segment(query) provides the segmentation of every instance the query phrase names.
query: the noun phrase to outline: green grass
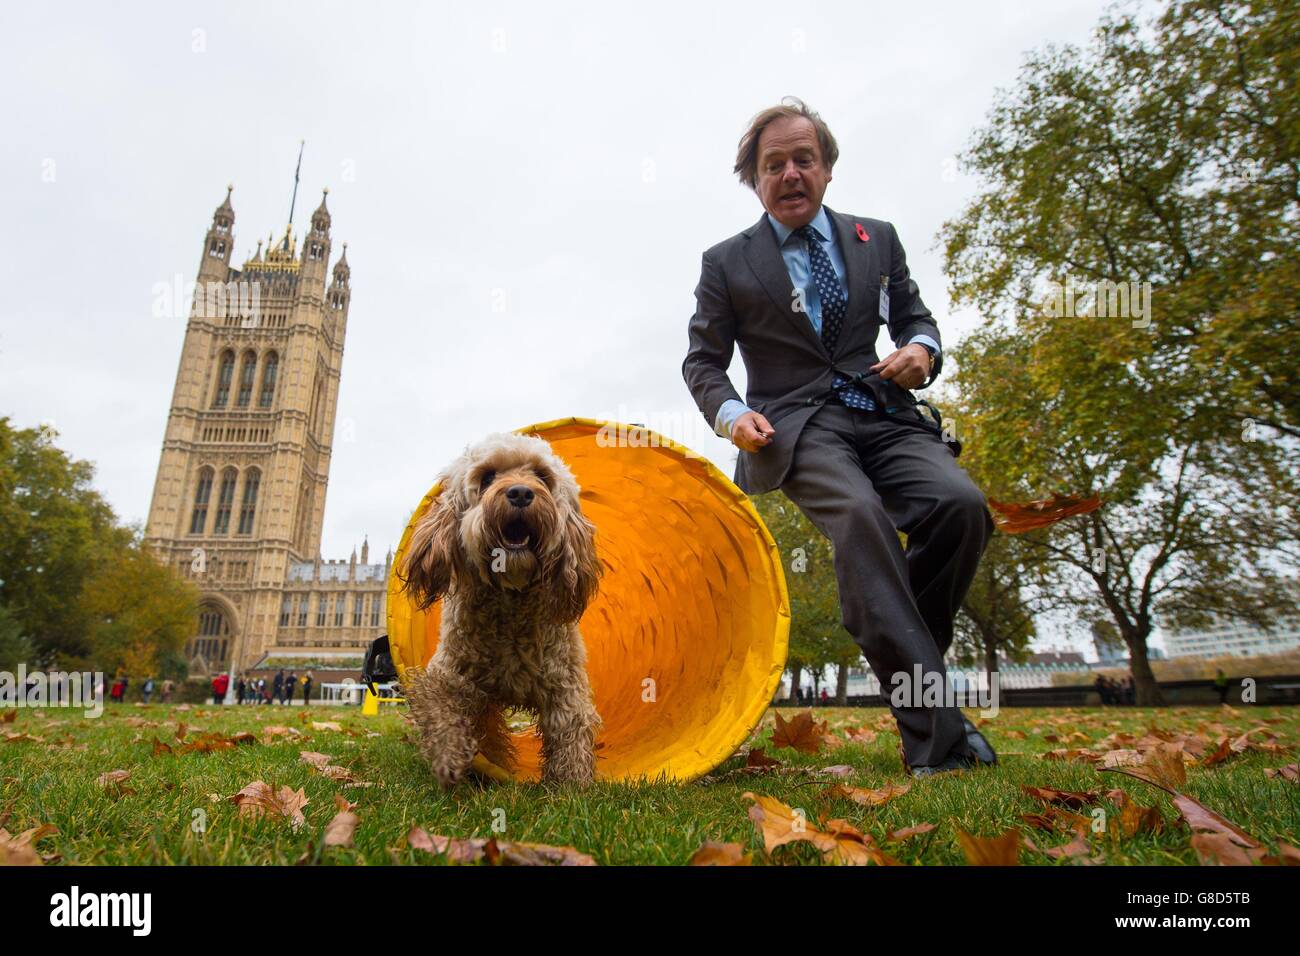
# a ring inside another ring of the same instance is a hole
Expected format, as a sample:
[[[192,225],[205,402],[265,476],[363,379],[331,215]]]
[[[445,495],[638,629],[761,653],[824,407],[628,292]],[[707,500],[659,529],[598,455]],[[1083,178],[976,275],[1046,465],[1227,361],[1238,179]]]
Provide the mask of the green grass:
[[[805,811],[808,820],[843,817],[881,842],[889,831],[929,821],[937,830],[885,849],[904,864],[963,865],[955,830],[990,837],[1017,826],[1043,848],[1065,843],[1069,835],[1031,831],[1019,817],[1043,807],[1019,789],[1022,784],[1069,790],[1125,789],[1139,804],[1160,806],[1167,825],[1177,817],[1165,793],[1124,775],[1097,772],[1090,764],[1043,760],[1036,755],[1066,744],[1045,742],[1043,734],[1082,732],[1092,744],[1114,731],[1145,732],[1149,726],[1189,732],[1216,720],[1242,733],[1265,720],[1283,744],[1294,746],[1300,715],[1295,708],[1063,709],[1008,709],[982,727],[1003,758],[999,767],[912,781],[909,792],[874,810],[824,793],[833,782],[873,788],[908,781],[898,760],[896,734],[882,731],[872,745],[847,744],[814,756],[768,747],[768,754],[799,770],[752,774],[742,772],[744,756],[733,756],[706,779],[689,785],[600,783],[586,790],[473,781],[442,794],[417,756],[400,710],[366,718],[354,709],[312,708],[311,719],[339,722],[346,732],[315,730],[300,721],[301,708],[199,706],[187,711],[158,705],[109,707],[102,719],[87,720],[74,710],[20,711],[0,732],[32,734],[45,741],[0,742],[0,819],[11,834],[46,823],[59,829],[36,845],[42,855],[59,864],[290,864],[302,860],[327,864],[442,863],[442,857],[405,847],[405,836],[416,823],[431,833],[572,846],[603,864],[684,864],[705,840],[737,842],[753,852],[754,863],[816,863],[819,856],[809,844],[792,844],[765,856],[743,792],[766,794]],[[1212,768],[1189,767],[1185,792],[1242,827],[1275,852],[1278,840],[1296,844],[1300,826],[1300,787],[1263,772],[1295,761],[1295,756],[1248,751]],[[1168,825],[1162,833],[1117,839],[1108,834],[1090,835],[1091,848],[1111,864],[1196,865],[1187,828]],[[260,732],[263,725],[292,725],[305,735],[210,753],[152,755],[154,737],[174,744],[178,720],[195,732]],[[306,790],[305,826],[295,832],[286,820],[246,818],[226,799],[254,780]],[[324,828],[336,812],[336,793],[357,803],[355,847],[321,847]],[[324,752],[373,788],[343,787],[299,759],[301,750]],[[817,709],[834,729],[876,723],[888,714],[880,709]],[[129,769],[131,794],[116,796],[95,783],[100,773]],[[854,772],[844,779],[808,772],[833,764],[849,764]],[[1071,865],[1024,849],[1022,864]],[[773,718],[770,710],[753,741],[768,744]],[[505,832],[493,832],[493,820],[504,820]]]

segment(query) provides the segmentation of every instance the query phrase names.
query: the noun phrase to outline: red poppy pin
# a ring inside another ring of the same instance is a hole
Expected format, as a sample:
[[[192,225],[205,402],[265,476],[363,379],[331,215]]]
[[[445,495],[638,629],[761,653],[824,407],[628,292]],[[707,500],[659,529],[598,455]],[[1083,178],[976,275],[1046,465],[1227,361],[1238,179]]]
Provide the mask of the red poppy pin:
[[[869,241],[869,237],[863,226],[859,223],[855,223],[856,234],[860,241],[865,242]]]

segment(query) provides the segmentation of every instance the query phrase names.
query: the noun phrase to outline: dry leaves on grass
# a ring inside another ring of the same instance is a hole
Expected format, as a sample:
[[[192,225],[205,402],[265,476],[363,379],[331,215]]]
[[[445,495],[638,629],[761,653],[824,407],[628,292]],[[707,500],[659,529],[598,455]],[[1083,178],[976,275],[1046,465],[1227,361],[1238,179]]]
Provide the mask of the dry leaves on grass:
[[[323,842],[325,847],[335,846],[346,847],[353,847],[354,835],[359,819],[354,811],[357,804],[348,802],[345,798],[336,795],[334,801],[338,811],[326,828]]]
[[[59,833],[58,829],[51,824],[43,824],[13,836],[0,825],[0,866],[41,866],[48,860],[53,860],[54,856],[42,857],[35,848],[34,844],[45,837]]]
[[[238,746],[256,744],[258,739],[250,732],[241,732],[227,736],[217,732],[210,732],[201,735],[193,740],[183,743],[174,749],[175,754],[208,753],[233,749]]]
[[[772,746],[776,748],[789,747],[803,753],[814,754],[819,753],[825,744],[828,733],[828,723],[824,721],[818,722],[813,717],[811,711],[797,713],[789,722],[785,721],[780,712],[774,712],[775,724],[772,736]]]
[[[274,819],[288,819],[295,830],[306,824],[302,809],[309,801],[303,789],[294,790],[286,785],[281,786],[277,792],[260,779],[249,784],[236,794],[227,799],[238,807],[241,816],[263,817],[268,816]]]
[[[879,807],[904,794],[910,790],[910,784],[890,784],[878,789],[869,789],[837,784],[825,790],[826,795],[832,797],[842,797],[864,806]]]
[[[125,785],[132,773],[128,770],[119,769],[100,774],[94,783],[115,799],[130,795],[135,795],[137,791]]]
[[[1100,772],[1109,772],[1125,774],[1158,787],[1172,794],[1186,782],[1186,766],[1183,750],[1174,744],[1163,743],[1147,751],[1140,764],[1098,768]]]
[[[1084,806],[1097,803],[1101,796],[1100,791],[1086,791],[1080,792],[1060,790],[1052,788],[1031,786],[1022,784],[1020,788],[1025,793],[1048,804],[1054,804],[1074,809],[1078,809]]]
[[[1270,779],[1279,778],[1292,783],[1296,783],[1300,778],[1298,774],[1298,768],[1296,762],[1279,768],[1266,768],[1264,772],[1266,777]]]
[[[752,864],[752,854],[747,853],[741,844],[712,841],[706,841],[692,856],[688,862],[688,866],[748,866]]]
[[[421,827],[415,825],[408,834],[406,842],[413,849],[446,856],[450,863],[465,864],[482,862],[492,865],[543,866],[596,866],[594,858],[573,848],[533,843],[499,841],[494,838],[461,838],[430,834]]]
[[[881,850],[870,835],[862,833],[845,820],[833,819],[824,823],[825,830],[809,822],[803,812],[772,797],[746,792],[743,796],[753,801],[748,813],[763,838],[765,850],[769,855],[777,848],[791,843],[805,841],[811,843],[820,853],[825,862],[846,865],[864,865],[871,862],[880,865],[898,865],[896,861]]]
[[[1022,837],[1019,830],[1013,828],[996,837],[988,838],[974,836],[960,829],[956,830],[958,842],[969,865],[982,866],[1013,866],[1019,864],[1019,851]]]

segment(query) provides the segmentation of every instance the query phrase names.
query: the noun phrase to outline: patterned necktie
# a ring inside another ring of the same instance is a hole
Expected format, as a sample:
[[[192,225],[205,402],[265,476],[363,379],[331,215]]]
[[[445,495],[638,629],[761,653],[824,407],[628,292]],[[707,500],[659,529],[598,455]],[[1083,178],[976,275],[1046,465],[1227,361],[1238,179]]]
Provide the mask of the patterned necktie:
[[[846,299],[840,282],[827,253],[810,225],[806,225],[793,232],[804,241],[808,250],[812,276],[816,284],[821,306],[821,339],[829,354],[833,354],[846,314]],[[837,373],[831,382],[844,404],[852,408],[871,411],[877,408],[875,401],[867,394],[854,387],[847,385],[849,378]]]

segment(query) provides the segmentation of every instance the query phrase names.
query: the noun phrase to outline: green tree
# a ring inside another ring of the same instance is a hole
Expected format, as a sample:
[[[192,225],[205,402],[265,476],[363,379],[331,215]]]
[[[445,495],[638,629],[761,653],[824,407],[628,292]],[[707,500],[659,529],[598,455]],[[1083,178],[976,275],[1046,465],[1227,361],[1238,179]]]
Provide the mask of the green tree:
[[[783,563],[791,605],[790,647],[787,666],[792,676],[792,695],[805,668],[811,669],[816,679],[828,665],[837,668],[836,702],[843,703],[847,688],[848,669],[860,662],[860,650],[843,627],[831,545],[792,502],[778,492],[752,497],[756,508],[775,539]]]
[[[1156,623],[1197,624],[1220,615],[1263,623],[1296,607],[1292,566],[1296,550],[1296,335],[1299,112],[1296,108],[1297,4],[1292,0],[1263,4],[1186,1],[1169,5],[1148,31],[1128,14],[1103,20],[1088,51],[1054,47],[1030,57],[1014,90],[1002,95],[962,160],[986,185],[942,235],[954,301],[982,309],[991,321],[956,350],[965,435],[991,495],[1019,501],[1059,492],[1098,492],[1102,509],[1023,536],[1025,547],[1037,550],[1055,593],[1088,620],[1106,613],[1127,646],[1139,704],[1160,702],[1145,647]],[[1068,289],[1077,282],[1103,293],[1071,304]],[[1117,316],[1120,288],[1139,295]]]
[[[0,605],[10,630],[28,643],[16,646],[16,638],[8,638],[9,654],[20,652],[29,663],[49,667],[114,670],[131,659],[140,667],[157,666],[160,657],[173,656],[195,625],[198,595],[193,586],[157,563],[141,549],[138,531],[119,524],[109,504],[92,488],[93,466],[72,458],[55,446],[56,433],[50,428],[14,429],[7,418],[0,418]]]
[[[29,639],[23,635],[21,627],[12,612],[0,604],[0,670],[14,672],[20,663],[30,663],[34,656],[34,649]]]

